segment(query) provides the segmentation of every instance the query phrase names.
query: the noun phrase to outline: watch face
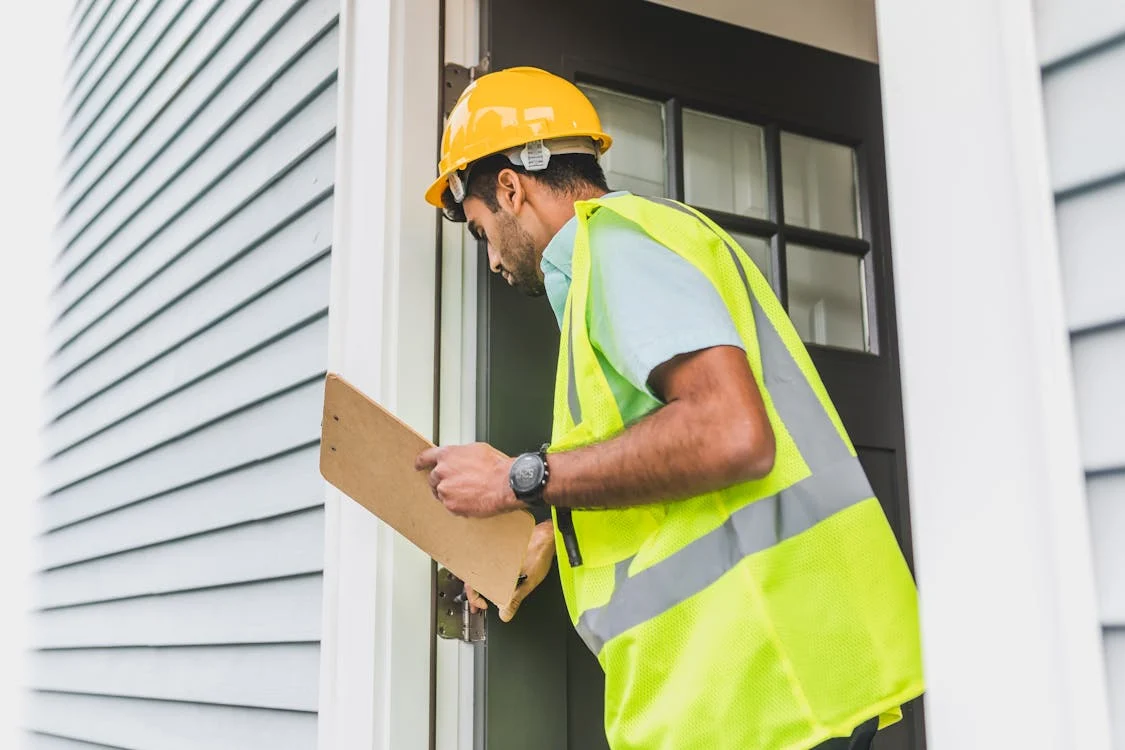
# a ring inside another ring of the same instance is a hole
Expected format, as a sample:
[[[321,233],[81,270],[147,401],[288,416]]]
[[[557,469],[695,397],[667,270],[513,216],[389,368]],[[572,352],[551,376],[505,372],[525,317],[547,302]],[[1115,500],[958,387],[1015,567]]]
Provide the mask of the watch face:
[[[512,468],[512,481],[513,489],[518,493],[530,492],[537,488],[542,480],[543,472],[542,462],[537,455],[526,455],[518,458]]]

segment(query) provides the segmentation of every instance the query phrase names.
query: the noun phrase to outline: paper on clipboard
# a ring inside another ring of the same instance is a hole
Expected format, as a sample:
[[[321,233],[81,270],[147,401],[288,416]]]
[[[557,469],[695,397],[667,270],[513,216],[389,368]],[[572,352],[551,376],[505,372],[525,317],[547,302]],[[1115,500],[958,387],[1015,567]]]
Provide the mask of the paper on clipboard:
[[[337,375],[331,373],[326,377],[322,429],[320,471],[327,481],[407,538],[432,558],[498,606],[508,603],[512,598],[534,524],[532,514],[521,510],[486,518],[462,518],[451,513],[433,497],[426,473],[414,471],[414,458],[433,444]]]

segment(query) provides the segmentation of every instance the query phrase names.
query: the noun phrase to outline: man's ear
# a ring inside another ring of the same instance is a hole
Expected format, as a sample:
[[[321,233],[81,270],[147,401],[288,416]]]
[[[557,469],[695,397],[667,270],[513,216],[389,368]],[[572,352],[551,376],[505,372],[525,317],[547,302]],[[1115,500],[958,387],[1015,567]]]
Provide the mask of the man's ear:
[[[506,168],[501,170],[497,176],[497,197],[501,207],[514,214],[518,212],[527,198],[524,186],[519,174],[512,169]]]

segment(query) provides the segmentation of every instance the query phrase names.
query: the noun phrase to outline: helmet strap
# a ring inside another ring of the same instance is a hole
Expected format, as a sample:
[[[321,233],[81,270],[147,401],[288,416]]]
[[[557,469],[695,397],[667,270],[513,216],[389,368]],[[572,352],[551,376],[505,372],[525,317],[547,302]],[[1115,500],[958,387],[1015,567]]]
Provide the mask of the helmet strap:
[[[592,137],[574,137],[532,141],[520,146],[502,152],[513,165],[521,166],[529,172],[536,172],[545,170],[549,164],[552,155],[583,153],[592,155],[597,159],[601,153]],[[459,204],[463,202],[465,197],[469,174],[473,164],[449,174],[448,183],[453,198]]]
[[[583,153],[593,155],[596,159],[600,153],[596,143],[593,138],[582,136],[547,140],[536,140],[504,152],[512,163],[523,167],[530,172],[541,171],[547,168],[552,155]]]

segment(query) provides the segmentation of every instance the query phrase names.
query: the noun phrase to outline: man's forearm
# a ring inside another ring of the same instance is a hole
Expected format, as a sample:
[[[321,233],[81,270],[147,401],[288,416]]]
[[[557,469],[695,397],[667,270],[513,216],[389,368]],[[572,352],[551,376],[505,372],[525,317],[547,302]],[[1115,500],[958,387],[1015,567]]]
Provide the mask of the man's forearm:
[[[663,407],[608,441],[571,451],[550,454],[548,461],[550,476],[544,498],[549,505],[573,508],[616,508],[682,499],[766,475],[773,463],[773,436],[760,433],[749,418],[739,419],[677,401]]]
[[[766,409],[742,348],[718,346],[675,357],[652,371],[649,382],[667,404],[610,440],[572,451],[551,453],[548,459],[549,478],[544,494],[547,504],[565,508],[615,508],[681,499],[764,476],[772,469],[775,449],[774,436]],[[427,472],[433,496],[453,513],[465,516],[488,516],[525,507],[525,502],[517,498],[508,481],[514,459],[486,443],[428,448],[415,458],[414,469]]]

